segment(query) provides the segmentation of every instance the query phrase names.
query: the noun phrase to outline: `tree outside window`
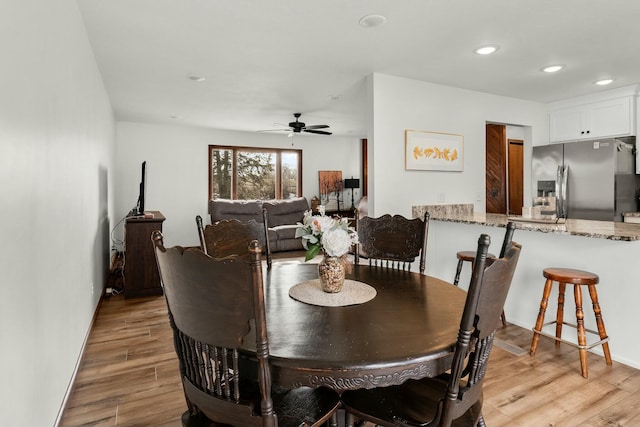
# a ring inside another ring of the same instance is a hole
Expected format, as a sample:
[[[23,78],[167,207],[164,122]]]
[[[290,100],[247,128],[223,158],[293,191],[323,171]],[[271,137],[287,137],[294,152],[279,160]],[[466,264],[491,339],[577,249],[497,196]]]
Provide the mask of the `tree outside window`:
[[[209,161],[210,172],[209,195],[211,199],[219,198],[234,199],[284,199],[298,197],[302,195],[301,180],[301,173],[302,151],[243,147],[226,147],[213,145],[208,147],[210,152]]]

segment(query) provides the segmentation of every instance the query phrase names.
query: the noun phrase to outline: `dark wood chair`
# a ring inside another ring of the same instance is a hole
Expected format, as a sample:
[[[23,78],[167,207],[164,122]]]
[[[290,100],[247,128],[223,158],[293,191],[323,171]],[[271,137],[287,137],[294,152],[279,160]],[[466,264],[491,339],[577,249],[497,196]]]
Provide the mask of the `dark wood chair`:
[[[453,284],[458,286],[462,267],[464,262],[470,262],[472,266],[475,260],[475,251],[459,251],[456,255],[458,260],[455,277]],[[508,222],[507,225],[500,254],[500,258],[504,257],[507,250],[510,247],[516,226],[514,222]],[[496,258],[494,254],[488,253],[487,256],[487,263],[490,265]],[[501,314],[501,318],[503,326],[507,326],[506,316],[503,309]]]
[[[424,273],[426,262],[426,252],[430,214],[426,212],[423,218],[408,219],[399,215],[392,216],[387,214],[377,218],[368,217],[358,218],[359,214],[355,215],[355,227],[358,233],[359,243],[355,249],[355,263],[359,263],[361,257],[367,258],[370,265],[382,266],[392,268],[408,270],[417,257],[420,256],[419,267],[420,273]]]
[[[263,223],[259,223],[254,220],[250,220],[245,222],[234,219],[225,220],[221,220],[209,225],[203,226],[203,221],[200,215],[196,216],[196,221],[197,229],[200,241],[200,247],[203,252],[215,258],[220,258],[232,255],[246,255],[249,242],[253,240],[258,240],[265,254],[266,258],[267,268],[271,270],[272,260],[269,243],[267,222],[265,210],[263,212]]]
[[[249,261],[242,257],[212,258],[196,248],[186,249],[180,247],[164,248],[162,232],[157,231],[152,234],[157,262],[168,307],[169,321],[174,333],[174,345],[179,361],[179,367],[188,408],[182,417],[183,426],[211,426],[212,422],[241,426],[298,427],[302,425],[317,426],[332,418],[339,405],[339,395],[330,389],[303,387],[291,390],[272,387],[261,260],[261,247],[256,239],[248,245]],[[248,356],[243,357],[239,349],[243,341],[255,336],[257,362],[246,362]]]
[[[342,395],[342,402],[348,414],[347,426],[353,425],[353,416],[383,426],[449,426],[453,424],[464,426],[485,425],[481,415],[482,403],[482,385],[496,330],[499,323],[498,317],[505,301],[514,273],[521,249],[519,244],[512,242],[503,258],[497,259],[487,267],[487,253],[490,242],[489,236],[482,234],[479,239],[472,276],[460,325],[457,342],[450,371],[436,378],[427,378],[420,380],[409,380],[397,386],[347,391]]]

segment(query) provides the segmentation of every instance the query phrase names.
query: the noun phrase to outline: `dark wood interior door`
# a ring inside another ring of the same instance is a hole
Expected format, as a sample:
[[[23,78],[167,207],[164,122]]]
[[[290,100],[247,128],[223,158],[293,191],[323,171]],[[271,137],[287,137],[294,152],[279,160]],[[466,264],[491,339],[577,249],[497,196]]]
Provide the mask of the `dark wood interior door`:
[[[504,125],[488,124],[486,126],[486,213],[507,214],[506,180],[506,128]]]
[[[524,140],[508,139],[508,213],[511,215],[522,215],[522,207],[524,202],[523,197],[523,156]]]

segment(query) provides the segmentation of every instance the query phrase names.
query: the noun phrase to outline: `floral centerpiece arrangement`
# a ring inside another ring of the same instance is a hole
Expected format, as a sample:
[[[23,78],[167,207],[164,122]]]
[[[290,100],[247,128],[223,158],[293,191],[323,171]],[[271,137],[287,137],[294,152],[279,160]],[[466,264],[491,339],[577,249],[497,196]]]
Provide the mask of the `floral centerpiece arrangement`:
[[[308,261],[324,251],[324,257],[319,266],[319,275],[325,291],[330,292],[340,292],[344,279],[344,257],[352,245],[358,243],[358,235],[354,228],[349,226],[347,218],[335,218],[325,215],[325,207],[321,205],[317,207],[320,215],[313,215],[312,211],[306,211],[302,223],[298,223],[296,231],[296,237],[301,237],[303,246],[306,250],[305,261]],[[332,283],[324,283],[328,281]]]

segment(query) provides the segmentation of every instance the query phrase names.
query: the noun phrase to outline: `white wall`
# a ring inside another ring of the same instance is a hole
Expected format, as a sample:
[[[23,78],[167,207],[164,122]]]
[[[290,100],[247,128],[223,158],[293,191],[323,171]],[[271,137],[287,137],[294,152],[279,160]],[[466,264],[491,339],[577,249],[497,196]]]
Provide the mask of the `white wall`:
[[[487,122],[524,126],[523,135],[525,141],[524,176],[525,200],[530,200],[530,159],[532,146],[548,143],[548,122],[545,104],[520,100],[375,73],[370,79],[369,88],[373,102],[373,130],[369,137],[370,194],[369,199],[369,211],[372,216],[387,213],[411,216],[411,206],[446,203],[474,203],[476,211],[485,212],[485,126]],[[464,135],[464,172],[406,171],[404,165],[404,129],[421,130]]]
[[[60,410],[104,284],[109,261],[109,224],[112,213],[114,122],[110,107],[75,0],[7,0],[0,6],[0,50],[2,57],[0,77],[0,186],[2,195],[0,265],[3,277],[0,291],[0,424],[8,426],[53,426]]]
[[[161,211],[167,219],[163,225],[163,233],[169,245],[193,246],[199,244],[194,217],[199,214],[208,222],[208,145],[246,146],[303,149],[303,195],[309,200],[314,196],[319,196],[318,185],[318,170],[341,170],[344,177],[360,177],[360,154],[361,146],[359,139],[333,136],[297,135],[289,139],[285,134],[273,134],[227,131],[191,127],[121,122],[117,124],[116,172],[115,205],[117,218],[123,218],[136,204],[141,162],[145,159],[147,169],[145,210]],[[123,230],[119,226],[118,235],[122,238]],[[350,193],[345,191],[345,197],[350,198]]]

